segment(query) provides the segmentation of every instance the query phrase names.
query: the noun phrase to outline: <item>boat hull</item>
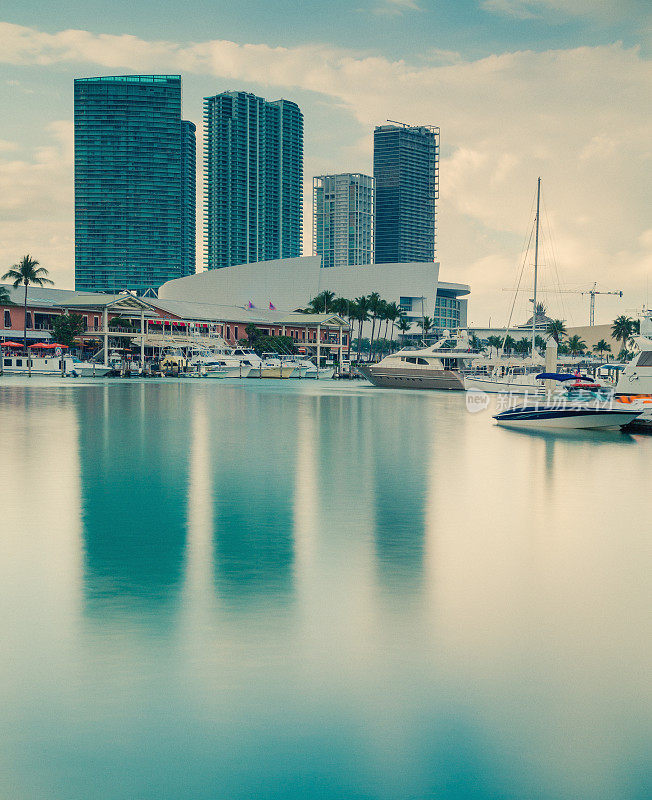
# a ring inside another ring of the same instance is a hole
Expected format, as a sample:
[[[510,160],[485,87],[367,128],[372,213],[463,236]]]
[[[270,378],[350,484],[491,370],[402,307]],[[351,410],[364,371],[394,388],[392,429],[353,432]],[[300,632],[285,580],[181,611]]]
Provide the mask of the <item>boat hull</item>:
[[[316,367],[308,368],[305,377],[311,379],[331,379],[333,376],[335,371],[334,367],[330,367],[322,369],[320,369],[318,373]]]
[[[519,409],[514,409],[503,412],[494,417],[498,425],[511,427],[526,428],[588,429],[607,429],[620,428],[630,423],[640,416],[640,412],[632,411],[623,411],[612,409],[544,409],[527,410]]]
[[[424,368],[411,369],[409,368],[383,367],[376,365],[361,365],[356,368],[374,385],[383,388],[444,390],[463,391],[464,387],[462,376],[455,371]]]
[[[110,374],[113,370],[111,366],[98,365],[94,367],[86,365],[80,367],[79,365],[75,364],[72,369],[72,374],[76,374],[82,377],[104,377]]]
[[[285,379],[301,377],[301,370],[297,367],[280,366],[270,367],[264,367],[258,368],[253,367],[248,375],[249,378],[270,378]]]

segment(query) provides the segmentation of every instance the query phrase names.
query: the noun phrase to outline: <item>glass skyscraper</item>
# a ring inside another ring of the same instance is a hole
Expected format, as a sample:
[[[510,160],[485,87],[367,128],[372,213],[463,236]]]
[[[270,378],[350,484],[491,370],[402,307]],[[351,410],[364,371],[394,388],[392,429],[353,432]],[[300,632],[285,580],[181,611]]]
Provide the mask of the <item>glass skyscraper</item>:
[[[272,259],[301,256],[303,180],[303,114],[294,102],[283,100],[269,102],[250,93],[229,91],[204,99],[205,240],[207,269],[211,269]]]
[[[392,263],[412,261],[433,261],[435,252],[436,202],[438,195],[439,142],[439,128],[432,126],[413,126],[395,124],[376,127],[374,134],[375,224],[375,263]]]
[[[74,83],[75,168],[75,286],[77,290],[99,291],[134,290],[142,292],[149,288],[157,288],[167,280],[195,273],[196,151],[194,123],[181,120],[181,77],[177,75],[128,75],[78,79]]]
[[[313,252],[322,256],[322,268],[373,263],[373,218],[374,203],[373,186],[374,182],[371,176],[355,173],[317,176],[313,178]]]

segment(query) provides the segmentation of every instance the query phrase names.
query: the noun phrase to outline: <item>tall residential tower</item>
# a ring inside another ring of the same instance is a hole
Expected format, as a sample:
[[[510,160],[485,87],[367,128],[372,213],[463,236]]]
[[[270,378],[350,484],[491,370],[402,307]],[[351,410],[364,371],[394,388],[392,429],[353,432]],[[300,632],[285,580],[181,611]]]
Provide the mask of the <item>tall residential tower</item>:
[[[373,216],[374,210],[373,177],[358,173],[346,173],[342,174],[317,176],[313,178],[313,252],[322,257],[322,266],[326,268],[362,264],[369,264],[373,262]]]
[[[74,83],[75,177],[75,285],[77,290],[99,291],[134,290],[139,292],[158,287],[167,280],[195,273],[195,125],[181,119],[181,77],[177,75],[128,75],[78,79]]]
[[[375,226],[375,263],[391,263],[415,261],[433,261],[435,252],[436,199],[438,198],[439,128],[432,126],[412,126],[400,124],[392,124],[377,127],[374,132]]]
[[[213,269],[266,260],[301,256],[303,180],[303,114],[294,102],[283,100],[269,102],[250,93],[228,91],[204,99],[205,240],[207,269]]]

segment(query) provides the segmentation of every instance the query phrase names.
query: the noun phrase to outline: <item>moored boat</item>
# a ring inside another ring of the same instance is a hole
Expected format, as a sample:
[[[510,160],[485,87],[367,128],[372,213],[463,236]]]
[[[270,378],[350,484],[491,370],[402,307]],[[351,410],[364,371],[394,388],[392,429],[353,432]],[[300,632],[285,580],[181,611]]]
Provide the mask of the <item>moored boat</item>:
[[[527,428],[564,428],[568,429],[607,428],[620,428],[631,423],[640,416],[641,412],[615,407],[607,408],[590,403],[582,404],[534,403],[511,408],[499,413],[493,417],[498,425]]]
[[[376,386],[386,388],[424,389],[439,390],[464,390],[462,372],[478,353],[472,353],[467,334],[463,332],[453,338],[445,331],[444,337],[428,347],[418,348],[406,348],[387,356],[377,363],[357,365],[357,370],[372,383]]]

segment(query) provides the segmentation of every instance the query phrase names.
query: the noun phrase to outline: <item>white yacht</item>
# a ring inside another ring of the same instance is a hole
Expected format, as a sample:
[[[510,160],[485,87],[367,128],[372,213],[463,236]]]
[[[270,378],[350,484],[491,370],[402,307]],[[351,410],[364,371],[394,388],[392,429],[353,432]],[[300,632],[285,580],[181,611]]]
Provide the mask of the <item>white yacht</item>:
[[[616,397],[631,396],[645,396],[652,397],[652,339],[644,336],[635,336],[634,341],[639,350],[638,354],[621,369],[615,388]]]
[[[301,377],[301,367],[295,362],[270,354],[268,354],[258,367],[254,367],[249,374],[249,377],[262,378],[297,378]]]
[[[475,355],[471,350],[466,332],[462,332],[453,338],[445,330],[444,337],[428,347],[420,348],[407,348],[387,356],[375,364],[360,364],[356,368],[376,386],[387,388],[465,390],[461,371],[466,369]]]
[[[311,361],[305,360],[300,362],[306,369],[304,377],[312,379],[328,379],[333,378],[335,371],[335,367],[331,365],[323,368],[317,369],[317,365]]]
[[[103,377],[111,373],[113,369],[111,366],[107,366],[95,361],[83,361],[76,357],[67,357],[72,361],[72,365],[70,372],[73,376],[88,377]]]

